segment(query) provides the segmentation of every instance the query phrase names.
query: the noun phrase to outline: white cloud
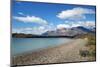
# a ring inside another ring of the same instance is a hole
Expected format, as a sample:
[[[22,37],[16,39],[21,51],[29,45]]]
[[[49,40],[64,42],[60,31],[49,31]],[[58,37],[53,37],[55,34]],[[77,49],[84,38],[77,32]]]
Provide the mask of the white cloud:
[[[81,26],[88,27],[95,26],[95,21],[80,21],[76,23],[77,26],[77,24]]]
[[[28,28],[16,28],[12,29],[12,33],[26,33],[27,34],[32,33],[33,29],[34,28],[30,28],[26,27]]]
[[[65,24],[69,25],[70,27],[74,27],[81,26],[88,27],[95,26],[95,21],[79,21],[75,22],[69,21],[65,21]]]
[[[25,15],[21,12],[18,12],[19,15],[23,15],[23,16]]]
[[[34,28],[30,27],[20,28],[16,28],[12,29],[12,33],[19,33],[32,34],[38,34],[39,35],[47,31],[48,29],[47,30],[44,26],[41,26],[37,27],[32,27]]]
[[[55,30],[56,28],[53,23],[49,23],[51,24],[37,26],[31,27],[19,28],[14,28],[12,29],[12,33],[19,33],[32,34],[38,34],[39,35],[47,31]]]
[[[84,21],[80,21],[78,22],[74,23],[76,22],[70,22],[70,24],[64,23],[66,24],[59,24],[56,26],[55,26],[52,24],[44,26],[45,25],[41,26],[36,27],[38,26],[32,27],[18,28],[16,28],[12,29],[12,32],[15,33],[19,33],[32,34],[38,34],[39,35],[49,30],[49,31],[63,28],[70,28],[79,26],[83,26],[89,28],[90,27],[94,27],[95,25],[95,21],[90,21],[82,22]]]
[[[82,25],[79,24],[72,24],[71,28],[72,27],[77,27]]]
[[[86,26],[95,26],[95,22],[93,21],[87,21],[87,22],[83,24]]]
[[[15,29],[12,29],[12,33],[20,33],[22,31],[18,29],[13,28]]]
[[[44,26],[40,26],[39,29],[40,30],[44,30],[46,28]]]
[[[84,21],[86,22],[81,21],[77,23],[81,26],[88,27],[95,27],[95,21]]]
[[[42,25],[47,24],[48,24],[47,21],[39,17],[33,16],[20,17],[14,16],[13,18],[19,21],[26,23],[33,23],[44,24]]]
[[[38,27],[37,31],[41,34],[47,31],[49,29],[45,28],[47,27],[42,26]]]
[[[72,22],[73,21],[70,22],[66,21],[68,22],[64,22],[68,25],[69,25],[70,28],[75,27],[81,26],[89,28],[90,27],[95,27],[95,21],[84,21]]]
[[[78,7],[76,8],[75,8],[68,10],[61,11],[57,16],[58,18],[63,19],[78,20],[83,19],[85,19],[86,18],[84,14],[96,14],[94,13],[96,12],[91,9],[84,8]]]
[[[57,27],[57,29],[65,28],[69,28],[71,26],[67,24],[58,24]]]

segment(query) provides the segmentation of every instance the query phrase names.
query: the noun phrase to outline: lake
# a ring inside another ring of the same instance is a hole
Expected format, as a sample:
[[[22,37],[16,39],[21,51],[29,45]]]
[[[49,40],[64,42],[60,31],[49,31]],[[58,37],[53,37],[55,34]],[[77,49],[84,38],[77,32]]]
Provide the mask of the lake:
[[[45,48],[49,47],[53,47],[64,44],[65,43],[67,43],[71,41],[71,39],[65,38],[12,38],[11,47],[11,51],[12,55],[16,55],[30,51],[35,51]]]

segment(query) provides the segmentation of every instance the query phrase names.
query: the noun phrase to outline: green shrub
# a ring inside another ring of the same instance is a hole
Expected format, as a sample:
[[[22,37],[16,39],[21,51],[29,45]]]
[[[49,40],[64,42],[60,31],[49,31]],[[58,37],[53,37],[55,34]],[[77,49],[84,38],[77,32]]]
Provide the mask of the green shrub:
[[[80,52],[79,52],[82,57],[87,57],[89,55],[89,51],[85,50],[80,50]]]
[[[80,50],[79,53],[82,57],[95,57],[96,53],[96,51],[95,50],[89,51],[91,50]]]

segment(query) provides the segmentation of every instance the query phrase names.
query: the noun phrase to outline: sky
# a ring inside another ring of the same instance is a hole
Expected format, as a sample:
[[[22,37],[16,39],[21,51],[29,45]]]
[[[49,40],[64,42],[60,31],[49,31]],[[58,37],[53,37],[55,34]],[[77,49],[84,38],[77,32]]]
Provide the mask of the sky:
[[[96,7],[94,6],[79,5],[65,4],[55,4],[47,3],[31,2],[25,2],[17,1],[13,1],[12,6],[12,33],[18,33],[33,34],[41,34],[49,30],[49,31],[58,29],[59,28],[70,28],[79,26],[90,27],[96,26],[95,25],[95,21],[96,17],[95,19],[96,14],[95,11]]]

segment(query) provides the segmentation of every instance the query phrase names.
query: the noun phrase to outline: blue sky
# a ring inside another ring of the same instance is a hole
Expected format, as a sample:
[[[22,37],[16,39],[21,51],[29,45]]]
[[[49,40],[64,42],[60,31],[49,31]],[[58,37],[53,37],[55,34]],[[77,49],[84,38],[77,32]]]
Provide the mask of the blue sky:
[[[77,5],[61,4],[55,4],[45,3],[29,2],[25,2],[13,1],[12,8],[12,32],[23,33],[39,34],[40,34],[46,31],[51,30],[57,30],[55,29],[65,27],[67,28],[79,26],[94,26],[95,24],[95,6],[87,6]]]

